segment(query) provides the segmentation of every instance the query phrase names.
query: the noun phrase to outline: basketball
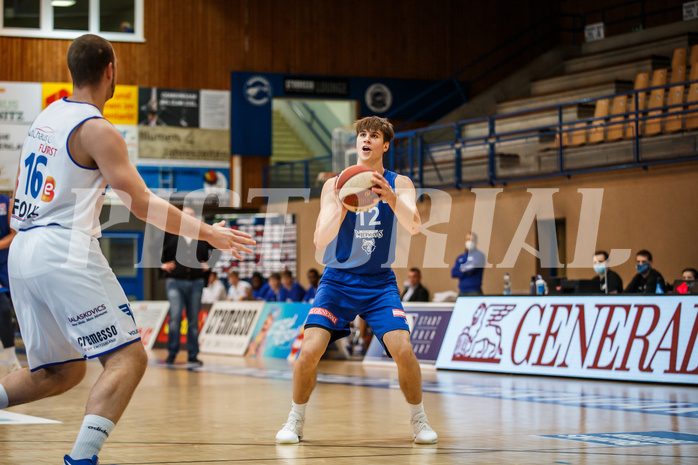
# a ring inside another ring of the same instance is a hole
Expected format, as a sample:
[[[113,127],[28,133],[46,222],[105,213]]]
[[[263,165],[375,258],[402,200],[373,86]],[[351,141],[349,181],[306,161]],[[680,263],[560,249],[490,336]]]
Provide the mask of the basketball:
[[[348,168],[341,172],[338,178],[336,186],[336,193],[339,200],[347,210],[357,213],[367,211],[377,204],[379,199],[377,194],[370,190],[376,185],[371,181],[374,171],[367,167],[360,165],[356,165]]]

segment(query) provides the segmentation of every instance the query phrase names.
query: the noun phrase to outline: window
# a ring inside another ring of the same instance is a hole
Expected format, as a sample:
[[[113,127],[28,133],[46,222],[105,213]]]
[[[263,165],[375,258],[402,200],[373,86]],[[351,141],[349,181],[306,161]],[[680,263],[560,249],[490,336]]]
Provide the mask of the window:
[[[8,36],[69,39],[73,39],[85,33],[97,34],[111,41],[143,42],[143,8],[144,0],[0,0],[0,35]]]

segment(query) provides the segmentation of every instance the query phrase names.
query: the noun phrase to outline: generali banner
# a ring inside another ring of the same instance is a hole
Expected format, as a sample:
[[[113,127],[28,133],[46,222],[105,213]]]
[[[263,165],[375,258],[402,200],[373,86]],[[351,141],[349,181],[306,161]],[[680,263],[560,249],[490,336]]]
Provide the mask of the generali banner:
[[[698,296],[621,296],[533,296],[465,298],[458,299],[436,364],[437,368],[496,372],[674,383],[698,383],[698,353],[695,349],[698,332]]]

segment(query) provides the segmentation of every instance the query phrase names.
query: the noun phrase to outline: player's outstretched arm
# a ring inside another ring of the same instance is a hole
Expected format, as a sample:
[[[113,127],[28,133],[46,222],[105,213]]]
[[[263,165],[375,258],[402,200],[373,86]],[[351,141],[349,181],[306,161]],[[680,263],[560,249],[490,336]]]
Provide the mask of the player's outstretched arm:
[[[386,201],[393,210],[400,224],[411,234],[418,234],[421,230],[421,219],[416,204],[416,194],[414,186],[411,180],[407,176],[398,175],[395,181],[395,190],[393,190],[383,176],[375,172],[372,181],[377,184],[372,189],[379,197],[381,201]]]
[[[336,188],[337,177],[333,177],[325,182],[321,195],[321,206],[316,225],[316,229],[314,235],[314,244],[319,249],[323,249],[337,236],[342,222],[347,212],[337,197],[335,192]]]
[[[75,139],[70,146],[90,157],[102,173],[106,181],[129,209],[136,217],[170,233],[189,237],[205,241],[217,249],[228,250],[238,259],[242,259],[240,252],[253,253],[245,244],[251,245],[256,243],[249,234],[225,227],[225,221],[212,225],[206,224],[191,216],[184,214],[177,208],[151,192],[129,159],[125,142],[122,136],[108,121],[101,119],[93,119],[85,122],[74,134]]]

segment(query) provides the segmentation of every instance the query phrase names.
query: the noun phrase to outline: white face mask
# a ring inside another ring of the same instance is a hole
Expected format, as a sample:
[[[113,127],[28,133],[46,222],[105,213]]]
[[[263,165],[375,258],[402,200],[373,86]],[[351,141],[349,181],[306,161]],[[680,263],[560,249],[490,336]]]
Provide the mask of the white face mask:
[[[466,241],[465,246],[466,249],[469,250],[473,249],[474,244],[473,241]]]

